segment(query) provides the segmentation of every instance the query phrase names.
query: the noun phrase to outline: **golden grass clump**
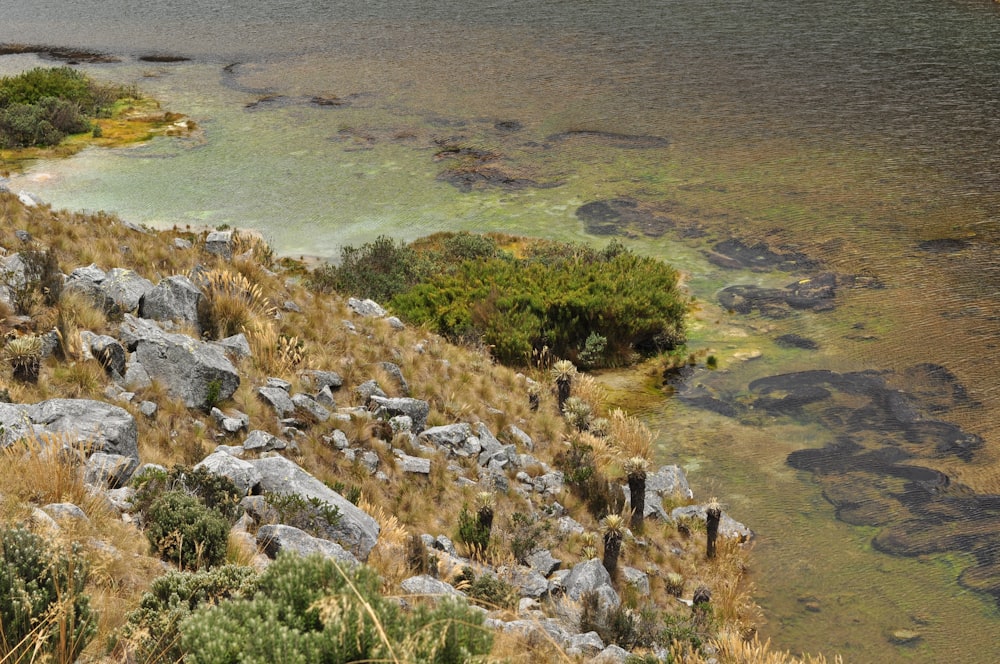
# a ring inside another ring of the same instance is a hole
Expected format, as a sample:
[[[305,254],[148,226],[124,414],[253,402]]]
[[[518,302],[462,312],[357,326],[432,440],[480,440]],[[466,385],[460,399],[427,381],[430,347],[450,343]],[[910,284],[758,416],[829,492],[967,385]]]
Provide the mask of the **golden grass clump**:
[[[260,284],[252,283],[243,275],[224,269],[217,269],[198,275],[193,275],[193,280],[202,287],[203,297],[199,305],[199,313],[205,333],[212,338],[221,339],[249,330],[254,326],[264,326],[269,325],[277,310],[264,295]]]

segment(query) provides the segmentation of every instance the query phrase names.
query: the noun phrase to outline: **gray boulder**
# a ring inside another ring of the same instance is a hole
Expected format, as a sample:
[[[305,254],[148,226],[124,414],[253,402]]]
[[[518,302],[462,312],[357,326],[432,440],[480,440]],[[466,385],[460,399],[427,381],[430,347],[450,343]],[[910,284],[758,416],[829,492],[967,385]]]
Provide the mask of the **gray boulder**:
[[[376,396],[371,396],[369,401],[377,417],[384,419],[390,419],[396,416],[404,415],[410,417],[412,424],[412,433],[419,434],[424,431],[430,408],[427,401],[407,397],[399,398],[392,398]]]
[[[663,507],[663,499],[677,498],[688,499],[693,498],[693,493],[690,488],[683,470],[677,464],[660,467],[656,472],[647,475],[644,508],[644,518],[657,518],[666,521],[670,518]],[[631,506],[631,493],[626,483],[622,489],[626,499]]]
[[[104,489],[118,489],[126,484],[138,466],[138,462],[136,458],[101,452],[94,452],[87,460],[84,471],[84,479],[85,483]]]
[[[403,591],[411,595],[432,596],[451,596],[458,597],[465,595],[462,593],[448,583],[427,575],[420,575],[405,579],[401,583],[401,587]]]
[[[0,447],[4,447],[24,437],[56,433],[62,443],[83,445],[92,450],[131,458],[138,462],[136,422],[132,415],[122,408],[100,401],[77,399],[52,399],[32,405],[25,405],[0,403]]]
[[[131,270],[120,268],[113,268],[107,272],[105,279],[99,284],[110,305],[109,310],[125,313],[137,311],[143,296],[154,288],[153,283]]]
[[[600,604],[605,607],[617,608],[620,604],[620,599],[612,584],[612,579],[600,560],[595,558],[578,564],[573,567],[563,582],[567,596],[579,602],[584,593],[591,592],[597,592]]]
[[[313,391],[317,392],[321,391],[324,387],[328,387],[332,390],[336,390],[343,385],[343,381],[340,375],[332,371],[312,370],[301,371],[299,375],[304,386]]]
[[[605,644],[597,632],[593,631],[582,634],[571,635],[567,651],[574,651],[587,657],[592,657],[604,650]]]
[[[400,452],[396,454],[398,461],[398,465],[399,469],[406,473],[429,475],[431,467],[431,460],[426,458],[411,456]]]
[[[456,424],[437,426],[422,431],[418,436],[418,441],[423,444],[427,444],[442,449],[459,456],[469,456],[473,454],[480,454],[482,446],[478,439],[473,435],[471,426],[466,423],[456,423]]]
[[[233,255],[234,242],[232,230],[216,230],[211,232],[206,236],[205,246],[205,250],[209,253],[217,255],[226,260],[231,260]]]
[[[527,564],[534,570],[546,578],[561,567],[562,561],[554,557],[549,550],[542,549],[535,552],[526,557]]]
[[[80,332],[80,338],[85,350],[104,367],[110,375],[124,377],[126,370],[126,353],[124,348],[115,338],[105,335],[97,335],[85,330]]]
[[[242,446],[244,450],[254,452],[263,452],[278,449],[282,449],[286,446],[283,441],[270,433],[260,430],[252,430],[244,440]]]
[[[296,408],[294,403],[286,390],[278,387],[269,387],[265,386],[258,389],[257,393],[260,400],[271,407],[279,418],[284,418],[288,417],[294,413]]]
[[[262,479],[261,473],[250,463],[228,453],[224,451],[215,451],[195,466],[195,470],[202,468],[214,475],[228,478],[240,491],[242,495],[248,495],[255,492]]]
[[[632,653],[615,644],[611,644],[599,653],[591,660],[592,664],[624,664]]]
[[[743,542],[753,539],[754,535],[753,531],[743,524],[734,520],[723,511],[719,525],[719,534],[725,537]],[[670,514],[670,518],[674,520],[689,518],[696,518],[707,522],[707,505],[692,505],[674,508]]]
[[[530,568],[518,566],[513,568],[504,570],[509,574],[510,583],[517,589],[520,596],[538,599],[544,597],[548,592],[548,582],[545,577],[536,571]]]
[[[377,303],[370,299],[361,300],[351,297],[348,301],[348,307],[359,316],[366,317],[382,318],[386,315],[386,311]]]
[[[329,411],[310,396],[298,393],[290,397],[297,413],[303,414],[317,422],[323,422],[328,421],[331,415]]]
[[[89,523],[89,519],[84,511],[79,507],[71,503],[53,503],[42,506],[42,510],[54,519],[58,523],[80,522],[85,523]]]
[[[624,566],[621,569],[623,582],[626,584],[634,587],[640,596],[648,596],[650,592],[650,583],[648,575],[640,570],[632,567]]]
[[[231,397],[241,383],[239,373],[222,351],[218,347],[182,334],[166,333],[151,323],[133,323],[142,320],[127,316],[119,336],[129,338],[126,344],[135,339],[135,354],[138,361],[153,379],[161,381],[173,397],[183,400],[187,407],[206,410],[212,406]]]
[[[192,326],[196,331],[201,332],[198,320],[198,304],[202,297],[202,292],[190,279],[182,275],[175,275],[161,280],[158,285],[145,294],[139,305],[139,313],[140,317],[161,321],[172,321]]]
[[[285,551],[294,553],[304,557],[316,554],[329,558],[352,567],[360,564],[357,558],[338,544],[331,541],[314,537],[295,527],[279,524],[261,526],[257,532],[257,543],[268,557],[275,558],[280,552]]]
[[[515,444],[519,445],[529,450],[533,450],[534,443],[529,435],[515,425],[508,425],[505,430],[509,440],[513,440]]]
[[[212,343],[221,348],[226,355],[233,358],[238,361],[252,356],[252,351],[247,338],[242,332],[237,334]]]
[[[260,490],[282,495],[297,495],[306,500],[315,498],[337,508],[340,513],[340,520],[333,529],[337,541],[361,560],[366,560],[370,551],[376,545],[380,529],[377,521],[345,498],[322,483],[293,462],[280,456],[276,456],[249,461],[261,474]]]

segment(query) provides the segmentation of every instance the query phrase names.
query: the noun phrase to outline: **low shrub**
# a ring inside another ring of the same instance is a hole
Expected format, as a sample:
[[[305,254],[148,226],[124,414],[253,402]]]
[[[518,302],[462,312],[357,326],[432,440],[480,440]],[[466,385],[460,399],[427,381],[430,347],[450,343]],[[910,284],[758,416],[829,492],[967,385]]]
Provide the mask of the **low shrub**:
[[[152,502],[147,513],[146,535],[154,551],[166,561],[177,564],[181,569],[196,569],[218,565],[226,559],[229,525],[217,511],[208,508],[197,498],[181,490],[169,491]]]
[[[482,616],[464,604],[445,600],[432,607],[419,605],[406,612],[379,594],[381,582],[372,570],[362,567],[346,571],[330,560],[315,556],[305,559],[292,555],[281,555],[261,576],[253,598],[232,600],[201,608],[181,622],[181,644],[185,663],[210,664],[285,662],[289,664],[319,662],[334,664],[362,661],[403,661],[455,664],[477,660],[490,651],[492,636],[482,625]]]
[[[167,491],[181,490],[197,498],[204,506],[217,512],[225,518],[229,524],[235,523],[242,513],[241,501],[243,494],[232,481],[225,477],[213,474],[204,468],[193,469],[180,465],[176,465],[169,471],[150,468],[132,479],[132,486],[136,488],[136,493],[132,500],[133,509],[144,521],[153,502]]]
[[[128,614],[125,624],[115,637],[115,651],[128,661],[151,662],[155,661],[178,662],[184,657],[180,645],[180,623],[200,606],[212,605],[235,598],[251,597],[256,590],[258,574],[250,568],[236,565],[225,565],[211,570],[194,572],[169,572],[153,581],[148,592],[144,593],[137,608]]]
[[[90,608],[88,595],[83,592],[89,570],[76,544],[67,553],[54,548],[39,536],[20,528],[6,528],[0,531],[0,653],[4,662],[39,661],[39,655],[45,653],[62,662],[74,662],[97,630],[97,616]]]

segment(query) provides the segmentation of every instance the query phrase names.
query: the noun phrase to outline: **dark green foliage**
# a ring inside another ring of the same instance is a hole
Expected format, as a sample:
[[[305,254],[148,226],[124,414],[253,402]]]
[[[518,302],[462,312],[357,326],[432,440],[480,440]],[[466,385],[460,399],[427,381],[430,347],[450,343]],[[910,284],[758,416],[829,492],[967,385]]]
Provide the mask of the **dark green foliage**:
[[[423,281],[390,300],[393,309],[416,324],[430,324],[436,331],[453,340],[484,342],[502,363],[525,365],[546,347],[552,355],[577,360],[582,351],[591,366],[630,362],[634,354],[649,354],[672,348],[684,341],[683,319],[687,306],[677,287],[677,272],[661,262],[623,250],[604,253],[577,245],[537,242],[530,245],[527,255],[521,259],[502,252],[473,259],[449,260],[447,251],[424,251],[421,255],[433,265]]]
[[[178,565],[183,569],[197,569],[220,564],[226,557],[229,525],[219,512],[208,508],[197,498],[182,490],[174,490],[164,494],[152,502],[147,513],[146,535],[153,548],[164,560]]]
[[[344,571],[329,559],[283,555],[260,576],[257,593],[251,598],[226,601],[214,606],[201,608],[181,623],[181,643],[185,661],[197,664],[261,664],[275,662],[291,664],[321,662],[332,664],[368,661],[406,661],[448,664],[467,662],[490,651],[491,634],[481,626],[482,616],[462,604],[444,601],[431,608],[420,606],[404,613],[397,604],[380,596],[380,579],[367,567]],[[381,639],[375,618],[383,629],[389,645]]]
[[[526,564],[526,558],[536,551],[545,548],[549,548],[548,544],[552,527],[550,521],[546,519],[534,519],[522,513],[518,512],[512,515],[506,539],[510,542],[511,551],[516,560],[522,564]]]
[[[76,545],[67,553],[53,548],[40,537],[24,529],[0,529],[0,655],[4,662],[20,662],[39,661],[39,653],[50,653],[59,661],[74,661],[96,632],[97,617],[90,608],[88,596],[84,592],[88,569]]]
[[[191,469],[177,464],[171,471],[148,470],[132,479],[132,484],[137,490],[132,502],[136,513],[145,518],[152,503],[165,492],[173,490],[181,490],[197,498],[204,506],[217,512],[225,518],[231,525],[243,514],[240,504],[243,494],[232,481],[225,477],[213,474],[204,468]]]
[[[684,341],[684,315],[688,307],[677,286],[677,272],[660,261],[635,255],[619,243],[599,251],[580,245],[533,240],[520,259],[501,249],[493,237],[464,233],[435,235],[410,245],[382,236],[360,248],[344,247],[339,266],[319,267],[310,277],[313,287],[379,300],[415,324],[427,324],[454,341],[488,344],[497,360],[512,365],[525,365],[547,347],[547,354],[578,361],[588,367],[630,363],[636,354],[645,355],[673,348]]]
[[[581,616],[580,627],[583,632],[596,631],[607,645],[613,643],[627,650],[642,648],[652,648],[657,645],[668,646],[673,642],[675,636],[685,636],[677,626],[679,623],[671,616],[666,617],[677,630],[670,632],[666,631],[664,620],[659,613],[651,609],[635,611],[622,604],[616,607],[602,607],[597,592],[585,592],[581,597]]]
[[[304,498],[296,494],[288,494],[266,493],[264,497],[269,507],[274,510],[275,522],[295,527],[306,532],[318,537],[325,537],[333,533],[342,518],[338,508],[316,497]]]
[[[115,86],[104,86],[95,83],[82,73],[69,67],[36,68],[16,76],[0,78],[0,147],[12,148],[56,145],[68,134],[92,131],[90,119],[108,115],[111,107],[117,99],[136,96],[135,91]]]
[[[615,490],[604,475],[597,467],[591,446],[573,442],[570,448],[558,454],[554,460],[556,467],[564,472],[564,480],[572,492],[585,503],[590,514],[599,520],[608,514],[621,513],[624,502],[624,496],[620,490]]]
[[[416,252],[403,242],[397,242],[386,236],[380,236],[358,248],[351,246],[342,247],[340,264],[320,267],[311,274],[310,283],[315,287],[326,292],[333,291],[365,298],[370,298],[380,302],[386,302],[395,295],[416,284],[423,275]]]
[[[126,654],[129,661],[150,662],[154,661],[179,662],[183,655],[180,645],[180,622],[198,608],[235,598],[252,597],[256,591],[258,574],[249,567],[226,565],[208,571],[188,572],[171,572],[154,580],[148,592],[144,593],[138,608],[130,612],[117,640],[116,649],[121,654]]]
[[[487,549],[489,544],[491,533],[491,529],[483,524],[477,514],[471,512],[463,505],[459,515],[459,524],[458,539],[468,546],[473,556],[481,556]]]
[[[504,609],[512,609],[516,607],[519,597],[517,590],[510,584],[497,577],[486,574],[477,577],[471,567],[465,566],[456,580],[456,585],[463,590],[473,603],[489,610]]]

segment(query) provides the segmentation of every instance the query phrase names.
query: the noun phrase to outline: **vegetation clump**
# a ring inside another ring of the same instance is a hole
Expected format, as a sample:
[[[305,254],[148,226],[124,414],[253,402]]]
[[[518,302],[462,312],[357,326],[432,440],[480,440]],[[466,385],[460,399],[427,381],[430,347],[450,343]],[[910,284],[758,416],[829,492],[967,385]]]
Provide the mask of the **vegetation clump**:
[[[93,131],[92,120],[99,117],[108,117],[114,104],[120,99],[138,96],[135,90],[124,87],[98,84],[82,73],[69,67],[36,68],[18,75],[0,79],[0,148],[42,147],[56,145],[68,135]]]
[[[73,662],[97,631],[96,617],[90,607],[90,598],[84,591],[89,570],[77,545],[66,551],[60,551],[49,545],[42,537],[21,528],[5,528],[0,531],[0,642],[0,654],[5,662],[38,661],[37,656],[44,653],[62,662]]]
[[[359,248],[345,247],[340,265],[323,267],[312,276],[317,287],[385,301],[403,317],[417,324],[426,324],[450,340],[485,345],[498,360],[508,365],[525,366],[544,354],[576,359],[592,367],[628,364],[638,357],[676,348],[685,341],[684,322],[687,304],[679,289],[677,272],[663,262],[639,256],[616,242],[601,251],[584,246],[539,240],[525,241],[499,235],[459,234],[439,234],[406,246],[383,236]]]

